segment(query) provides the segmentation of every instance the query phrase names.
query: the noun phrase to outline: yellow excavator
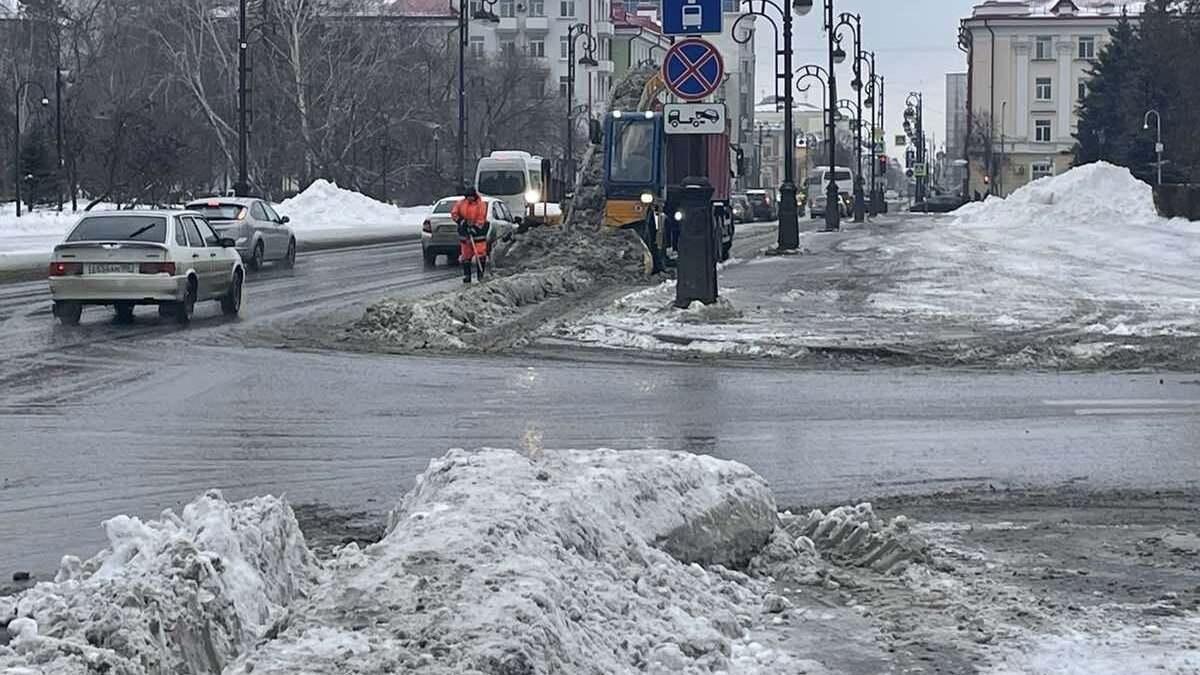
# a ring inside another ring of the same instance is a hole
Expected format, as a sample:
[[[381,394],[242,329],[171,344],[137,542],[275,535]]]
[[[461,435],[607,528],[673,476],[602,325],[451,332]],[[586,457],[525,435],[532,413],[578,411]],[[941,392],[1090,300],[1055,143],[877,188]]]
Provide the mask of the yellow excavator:
[[[603,121],[602,140],[604,151],[605,226],[636,229],[650,250],[656,270],[672,264],[677,230],[676,213],[672,200],[674,189],[687,177],[705,177],[714,188],[713,199],[715,236],[719,236],[721,260],[728,258],[734,232],[729,206],[732,179],[728,126],[722,134],[688,135],[667,134],[663,110],[666,87],[660,74],[654,74],[645,85],[636,111],[613,110]]]

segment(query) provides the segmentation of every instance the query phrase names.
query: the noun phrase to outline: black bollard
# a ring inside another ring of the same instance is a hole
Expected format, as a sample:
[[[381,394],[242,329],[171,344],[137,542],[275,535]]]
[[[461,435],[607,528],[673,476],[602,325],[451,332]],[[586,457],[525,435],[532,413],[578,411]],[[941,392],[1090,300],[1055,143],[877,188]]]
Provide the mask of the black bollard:
[[[719,246],[713,216],[712,197],[714,189],[705,177],[689,177],[684,179],[680,187],[672,190],[667,201],[677,205],[674,216],[679,220],[676,306],[684,309],[697,300],[710,305],[716,301],[718,293],[716,268]]]

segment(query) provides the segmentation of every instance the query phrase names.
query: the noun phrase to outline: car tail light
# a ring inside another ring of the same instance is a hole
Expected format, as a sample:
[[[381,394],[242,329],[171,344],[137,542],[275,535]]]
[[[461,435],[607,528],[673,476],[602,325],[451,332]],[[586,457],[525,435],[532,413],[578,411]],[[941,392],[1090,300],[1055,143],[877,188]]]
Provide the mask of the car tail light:
[[[170,275],[174,275],[176,271],[176,266],[174,262],[142,262],[139,267],[139,274],[157,274],[164,273]]]
[[[422,231],[426,233],[432,233],[432,224],[430,220],[426,219],[422,225]]]
[[[83,267],[82,263],[74,262],[52,262],[49,267],[49,275],[53,277],[62,276],[82,275],[83,271]]]
[[[235,219],[239,221],[246,219],[248,212],[248,208],[242,207],[239,211]]]

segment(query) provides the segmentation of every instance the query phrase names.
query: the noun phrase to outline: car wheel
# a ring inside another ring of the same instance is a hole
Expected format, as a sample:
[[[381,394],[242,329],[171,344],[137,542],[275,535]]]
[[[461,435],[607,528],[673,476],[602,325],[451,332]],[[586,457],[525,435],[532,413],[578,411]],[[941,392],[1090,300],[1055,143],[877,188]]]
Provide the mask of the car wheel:
[[[82,309],[82,305],[78,302],[66,301],[55,301],[53,308],[53,313],[63,325],[70,326],[77,326],[80,321]]]
[[[115,304],[114,306],[117,322],[123,324],[127,324],[132,322],[134,318],[134,305],[131,303],[124,302]]]
[[[197,294],[196,282],[193,280],[189,280],[187,290],[183,301],[174,303],[173,316],[177,323],[184,325],[190,323],[194,310]]]
[[[284,260],[284,267],[290,269],[294,267],[296,259],[296,243],[295,239],[290,239],[287,254]]]
[[[427,249],[423,249],[422,251],[424,263],[424,267],[429,267],[431,268],[436,266],[437,254],[434,252]]]
[[[228,316],[234,316],[238,314],[242,303],[243,287],[243,276],[241,272],[237,270],[232,285],[228,293],[221,298],[221,307],[224,314]]]
[[[249,263],[249,268],[256,271],[262,268],[264,260],[264,246],[262,241],[260,241],[255,244]]]

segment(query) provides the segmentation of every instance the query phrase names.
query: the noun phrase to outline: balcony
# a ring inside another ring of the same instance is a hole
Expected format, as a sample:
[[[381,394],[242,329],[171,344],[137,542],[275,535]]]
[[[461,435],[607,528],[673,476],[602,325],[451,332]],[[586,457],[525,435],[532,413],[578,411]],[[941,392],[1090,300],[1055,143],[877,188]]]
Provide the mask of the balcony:
[[[610,73],[614,72],[614,62],[610,60],[599,60],[594,72],[605,73]]]
[[[528,17],[524,19],[526,30],[536,32],[548,32],[549,28],[549,20],[545,17]]]
[[[514,17],[501,17],[496,27],[497,32],[514,32],[518,31],[518,20]]]
[[[602,20],[600,21],[594,21],[592,25],[595,35],[600,36],[611,36],[615,34],[614,24],[610,21]]]

